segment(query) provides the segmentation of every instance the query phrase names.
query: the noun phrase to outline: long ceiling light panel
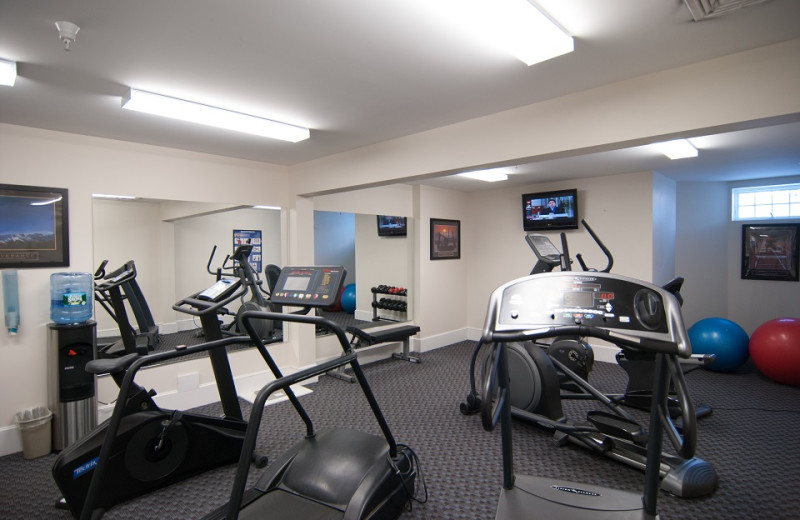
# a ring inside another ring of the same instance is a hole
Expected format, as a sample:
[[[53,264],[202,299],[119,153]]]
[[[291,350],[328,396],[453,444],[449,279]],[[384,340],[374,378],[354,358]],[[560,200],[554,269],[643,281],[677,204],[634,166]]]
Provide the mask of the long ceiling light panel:
[[[122,107],[127,109],[220,128],[271,138],[292,142],[297,142],[310,138],[310,133],[309,129],[232,111],[131,88],[122,101]]]
[[[0,85],[7,86],[14,86],[17,75],[17,69],[16,62],[2,59],[0,59]]]
[[[529,0],[409,0],[422,12],[429,16],[435,16],[452,28],[474,41],[480,41],[485,47],[500,49],[514,56],[529,66],[574,51],[574,39],[546,13]]]

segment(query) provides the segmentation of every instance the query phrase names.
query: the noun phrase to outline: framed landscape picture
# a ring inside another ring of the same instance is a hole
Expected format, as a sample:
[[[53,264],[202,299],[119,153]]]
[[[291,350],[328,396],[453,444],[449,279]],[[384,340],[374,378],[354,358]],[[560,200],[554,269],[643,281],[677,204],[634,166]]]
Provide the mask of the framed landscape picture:
[[[68,189],[0,184],[0,268],[55,267],[69,265],[68,207]]]

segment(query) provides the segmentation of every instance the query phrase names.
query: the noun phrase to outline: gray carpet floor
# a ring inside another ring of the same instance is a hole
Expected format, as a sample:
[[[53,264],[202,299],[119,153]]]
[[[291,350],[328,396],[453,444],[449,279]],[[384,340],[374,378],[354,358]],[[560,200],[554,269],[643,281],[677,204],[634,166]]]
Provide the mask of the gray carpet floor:
[[[759,375],[750,363],[732,374],[697,370],[686,376],[694,401],[712,404],[715,413],[700,422],[698,455],[712,464],[720,476],[720,488],[713,496],[696,499],[682,499],[660,492],[659,509],[663,520],[692,519],[798,519],[797,487],[800,482],[800,389],[779,385]],[[419,519],[477,520],[493,518],[501,482],[500,431],[484,432],[477,416],[462,416],[458,409],[468,390],[467,362],[474,343],[463,342],[422,354],[420,365],[390,359],[365,366],[365,371],[398,441],[410,445],[419,455],[429,495],[428,503],[415,505],[400,518]],[[514,421],[516,471],[640,492],[643,480],[643,473],[573,446],[555,447],[550,434],[534,426]],[[112,508],[104,517],[108,519],[170,519],[199,518],[227,500],[231,488],[233,467],[223,467]],[[53,509],[59,494],[50,474],[55,455],[25,461],[20,453],[0,458],[0,517],[14,519],[68,519],[70,513]],[[339,425],[378,433],[358,386],[324,376],[310,387],[314,392],[300,398],[319,428]],[[273,458],[303,436],[303,426],[287,402],[268,406],[260,429],[258,449]],[[623,391],[626,375],[615,365],[597,363],[589,379],[605,392]],[[250,481],[256,480],[259,470],[251,468]],[[218,413],[217,405],[208,405],[206,412]]]

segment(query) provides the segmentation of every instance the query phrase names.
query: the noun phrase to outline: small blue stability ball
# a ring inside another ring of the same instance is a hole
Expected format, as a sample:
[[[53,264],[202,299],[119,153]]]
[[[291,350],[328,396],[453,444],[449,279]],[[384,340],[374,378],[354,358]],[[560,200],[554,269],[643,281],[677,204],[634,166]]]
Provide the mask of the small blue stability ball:
[[[356,306],[356,285],[352,283],[345,286],[344,290],[342,292],[340,300],[342,309],[347,313],[354,314]]]
[[[700,320],[688,329],[688,334],[693,354],[716,354],[716,360],[708,366],[709,370],[724,372],[735,370],[743,364],[748,358],[749,336],[738,324],[723,318],[713,317]]]

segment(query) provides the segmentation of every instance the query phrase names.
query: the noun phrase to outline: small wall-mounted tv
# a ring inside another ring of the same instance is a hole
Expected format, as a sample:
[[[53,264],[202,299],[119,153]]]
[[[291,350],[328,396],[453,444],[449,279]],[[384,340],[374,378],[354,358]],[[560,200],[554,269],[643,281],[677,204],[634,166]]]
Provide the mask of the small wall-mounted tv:
[[[397,216],[377,215],[377,222],[378,236],[388,237],[407,236],[407,217]]]
[[[569,189],[525,194],[522,195],[523,230],[528,231],[539,231],[573,229],[577,229],[579,220],[578,215],[577,189]]]

